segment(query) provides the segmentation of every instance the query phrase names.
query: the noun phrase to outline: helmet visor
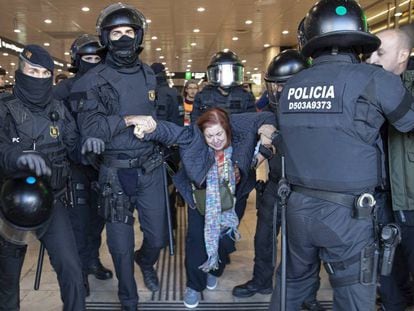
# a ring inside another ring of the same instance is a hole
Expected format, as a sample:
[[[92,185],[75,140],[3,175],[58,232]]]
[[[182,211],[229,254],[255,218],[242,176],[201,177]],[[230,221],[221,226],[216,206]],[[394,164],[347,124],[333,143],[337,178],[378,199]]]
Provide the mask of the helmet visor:
[[[268,92],[269,103],[272,110],[276,110],[279,104],[280,96],[284,86],[285,82],[281,83],[274,82],[270,81],[266,81],[266,88]]]
[[[218,84],[223,87],[229,87],[233,85],[241,85],[243,82],[244,70],[243,66],[231,64],[219,64],[219,65],[208,68],[208,77],[209,81],[215,84]]]

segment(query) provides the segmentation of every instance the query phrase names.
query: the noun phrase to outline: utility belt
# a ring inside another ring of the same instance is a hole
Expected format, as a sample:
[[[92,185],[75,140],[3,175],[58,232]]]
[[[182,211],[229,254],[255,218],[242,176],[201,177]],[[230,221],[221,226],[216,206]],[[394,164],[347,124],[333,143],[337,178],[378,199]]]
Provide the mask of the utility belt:
[[[149,156],[145,157],[138,157],[127,159],[118,159],[114,157],[110,156],[104,156],[103,160],[103,164],[108,167],[112,168],[123,169],[134,168],[142,170],[143,174],[147,174],[151,172],[156,168],[163,164],[163,158],[161,154],[157,152],[155,152]]]
[[[374,196],[370,193],[363,193],[358,196],[347,194],[342,193],[319,190],[312,189],[300,186],[295,185],[291,185],[292,191],[296,192],[315,198],[327,201],[347,207],[352,210],[352,217],[356,219],[368,219],[372,217],[376,203]]]

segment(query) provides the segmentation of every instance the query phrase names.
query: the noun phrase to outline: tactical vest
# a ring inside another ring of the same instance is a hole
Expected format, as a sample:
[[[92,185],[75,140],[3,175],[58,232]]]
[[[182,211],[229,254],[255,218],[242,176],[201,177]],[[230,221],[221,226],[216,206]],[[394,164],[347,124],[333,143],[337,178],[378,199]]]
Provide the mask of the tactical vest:
[[[168,85],[157,85],[156,90],[156,113],[157,119],[165,121],[169,119],[168,112],[168,105],[170,105],[170,96],[168,93],[168,89],[169,89]]]
[[[414,211],[414,133],[411,132],[405,133],[398,132],[394,127],[390,126],[389,129],[389,151],[388,149],[389,157],[390,178],[392,195],[392,206],[394,211],[405,210]],[[414,70],[404,72],[403,77],[403,82],[412,95],[414,95]]]
[[[121,73],[104,64],[100,64],[92,69],[85,75],[74,85],[70,99],[72,106],[76,104],[75,110],[80,112],[89,109],[104,109],[104,114],[108,116],[115,115],[123,116],[128,114],[143,115],[150,115],[155,116],[156,79],[154,73],[148,65],[142,64],[141,71],[136,72],[140,74],[142,71],[144,85],[138,85],[133,88],[127,86],[128,78],[134,79],[134,73],[130,74]],[[137,140],[133,133],[133,127],[129,127],[117,137],[113,138],[110,142],[106,142],[106,148],[105,153],[122,150],[133,156],[152,153],[154,144],[151,142],[145,142]],[[86,88],[81,84],[85,78],[94,78],[93,85],[87,83]],[[86,108],[86,103],[90,100],[99,103],[102,107],[97,106]],[[125,104],[129,104],[135,110],[132,112],[127,110]],[[141,94],[137,95],[138,90]],[[85,89],[85,91],[80,90]]]
[[[65,110],[63,104],[57,101],[53,101],[45,110],[38,114],[32,112],[18,99],[13,95],[1,96],[0,102],[6,107],[6,113],[10,116],[12,124],[12,130],[14,130],[13,137],[11,137],[12,143],[18,143],[23,150],[28,151],[34,151],[38,152],[45,157],[48,165],[52,171],[50,182],[53,189],[58,190],[64,188],[69,174],[69,163],[67,159],[67,152],[61,136],[64,130]],[[50,120],[53,112],[55,121]]]
[[[231,87],[229,95],[226,96],[221,94],[215,87],[211,86],[206,86],[200,93],[201,106],[197,108],[203,112],[210,108],[215,107],[219,107],[225,110],[230,114],[246,112],[248,107],[248,102],[249,98],[244,93],[245,91],[240,87]]]
[[[296,75],[287,82],[282,93],[280,103],[280,115],[279,119],[283,142],[283,149],[286,159],[286,171],[289,182],[295,185],[316,189],[339,192],[359,192],[371,190],[382,183],[382,154],[379,130],[384,121],[382,114],[373,104],[375,99],[373,92],[373,73],[380,69],[374,66],[362,64],[351,64],[347,65],[331,63],[331,67],[324,64],[318,64],[311,68]]]

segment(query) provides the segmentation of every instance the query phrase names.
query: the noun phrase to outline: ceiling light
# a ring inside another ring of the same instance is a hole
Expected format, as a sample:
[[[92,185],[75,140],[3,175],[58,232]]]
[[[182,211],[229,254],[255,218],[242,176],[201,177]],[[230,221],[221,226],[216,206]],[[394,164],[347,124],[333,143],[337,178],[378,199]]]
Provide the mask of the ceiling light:
[[[188,59],[190,60],[186,61],[191,63],[192,61],[192,59]]]
[[[9,54],[5,52],[1,54],[4,56],[8,56]]]
[[[57,69],[58,72],[62,72],[62,69]]]
[[[165,70],[168,71],[170,69],[167,67],[165,67]]]
[[[190,69],[186,69],[186,72],[190,72]]]
[[[159,59],[164,59],[165,57],[161,55],[160,57],[159,55]]]
[[[249,72],[248,70],[247,74],[251,74],[250,70]]]
[[[247,20],[246,19],[245,24],[249,25],[253,23],[253,21],[251,20]]]
[[[223,50],[224,52],[228,52],[230,50],[228,48],[224,48]]]
[[[271,45],[267,43],[263,45],[265,49],[266,48],[271,47],[269,46]]]
[[[282,33],[284,35],[288,34],[290,32],[287,30],[283,30]]]
[[[46,42],[44,43],[43,44],[43,45],[48,47],[49,45],[50,47],[50,43]]]
[[[189,45],[194,46],[198,45],[196,44],[198,43],[193,42]]]
[[[89,12],[90,10],[90,8],[88,7],[83,7],[80,9],[84,12]]]
[[[152,22],[152,20],[151,19],[147,19],[146,21],[148,24]]]
[[[67,67],[71,67],[71,64],[69,63],[66,64]]]
[[[248,61],[244,59],[240,62],[245,63]]]
[[[9,80],[5,80],[6,83],[9,83]]]
[[[256,67],[253,69],[256,71],[259,69]]]
[[[49,24],[53,23],[51,22],[53,21],[49,19],[45,19],[44,22],[44,23]]]
[[[70,76],[74,75],[74,73],[70,72],[69,74]]]
[[[187,68],[191,68],[191,64],[189,64],[188,63]]]
[[[15,63],[13,62],[10,63],[11,66],[15,66]]]
[[[10,74],[9,78],[13,79],[13,76],[11,75]]]
[[[200,29],[196,29],[198,28],[194,29],[193,30],[194,33],[199,33],[200,31]]]
[[[235,41],[239,40],[239,38],[237,37],[233,37],[232,40]]]
[[[17,29],[14,29],[15,34],[16,33],[20,33],[21,31],[22,30],[15,28]]]
[[[155,49],[157,51],[161,51],[163,49],[159,47]]]
[[[70,55],[70,52],[64,52],[64,55]]]
[[[161,64],[165,66],[167,63],[165,62],[161,62],[163,63]]]
[[[203,7],[198,7],[197,10],[199,12],[204,12],[205,10],[205,8]]]
[[[395,17],[399,17],[403,15],[403,13],[399,11],[394,14]]]

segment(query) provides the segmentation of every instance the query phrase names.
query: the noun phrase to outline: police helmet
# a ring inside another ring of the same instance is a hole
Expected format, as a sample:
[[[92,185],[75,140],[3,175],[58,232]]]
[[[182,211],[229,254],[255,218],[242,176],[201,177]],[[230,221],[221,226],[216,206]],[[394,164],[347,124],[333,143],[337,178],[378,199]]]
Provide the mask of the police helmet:
[[[265,74],[264,80],[265,80],[268,93],[269,100],[272,105],[278,105],[279,97],[283,87],[287,80],[297,73],[309,66],[305,58],[297,51],[292,49],[288,49],[283,51],[279,54],[273,58],[269,65]]]
[[[116,27],[123,26],[130,26],[135,30],[136,34],[136,39],[135,46],[136,50],[138,50],[142,43],[145,29],[147,24],[144,15],[139,11],[130,5],[119,2],[110,5],[101,11],[96,24],[96,29],[102,45],[105,47],[107,47],[109,39],[109,34],[110,30]]]
[[[243,83],[244,71],[244,67],[235,53],[231,51],[220,51],[213,55],[207,68],[207,77],[210,84],[220,86],[226,88],[236,85],[240,85]]]
[[[305,16],[301,21],[298,26],[297,34],[297,38],[298,46],[299,51],[301,51],[306,42],[304,32],[304,26]]]
[[[102,56],[103,52],[103,48],[97,36],[87,34],[83,34],[76,39],[72,44],[70,51],[71,59],[71,64],[72,68],[79,68],[80,60],[83,55],[97,55]]]
[[[27,244],[31,236],[41,237],[46,230],[50,220],[53,209],[54,196],[49,183],[41,178],[34,176],[30,173],[19,173],[18,175],[6,178],[2,185],[0,195],[0,235],[5,239],[12,243],[22,245]]]
[[[380,41],[378,37],[368,32],[367,19],[360,5],[354,0],[319,0],[310,10],[305,18],[303,29],[305,43],[301,51],[305,57],[313,56],[316,51],[332,47],[343,48],[353,48],[362,53],[370,53],[376,50],[380,45]]]

